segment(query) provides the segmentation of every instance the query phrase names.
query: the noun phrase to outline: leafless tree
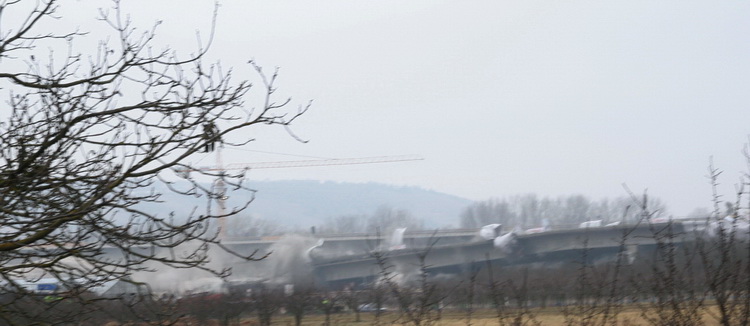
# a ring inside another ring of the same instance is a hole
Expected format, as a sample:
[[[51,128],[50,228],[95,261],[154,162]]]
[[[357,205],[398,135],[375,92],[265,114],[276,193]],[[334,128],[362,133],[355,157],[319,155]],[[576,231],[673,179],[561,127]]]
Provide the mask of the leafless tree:
[[[391,232],[397,228],[406,228],[412,230],[418,230],[423,228],[423,221],[413,216],[409,211],[401,209],[397,209],[387,206],[380,206],[367,220],[367,225],[366,230],[378,230],[384,234],[391,234]]]
[[[311,285],[300,285],[292,287],[289,292],[284,294],[284,303],[287,310],[293,317],[296,326],[300,326],[304,315],[309,312],[309,310],[316,306],[315,302],[316,296],[315,287]]]
[[[400,275],[395,271],[395,267],[385,251],[376,250],[370,253],[380,270],[379,279],[386,287],[394,299],[406,323],[412,324],[416,326],[434,324],[440,317],[441,302],[447,295],[446,291],[441,291],[436,282],[430,278],[429,265],[426,260],[438,240],[433,234],[424,248],[413,250],[416,268],[416,276],[409,285],[406,275]]]
[[[256,313],[259,325],[263,326],[267,326],[271,325],[273,317],[280,309],[284,301],[284,295],[280,290],[264,286],[256,289],[253,289],[250,296],[251,298],[250,303],[251,307]]]
[[[355,322],[360,322],[361,320],[360,312],[363,298],[363,291],[356,290],[354,284],[350,284],[345,287],[343,291],[339,293],[339,297],[342,303],[351,311],[355,314]]]
[[[370,303],[369,306],[374,315],[373,324],[376,325],[380,325],[382,316],[385,309],[385,304],[387,301],[389,292],[387,288],[387,285],[382,282],[375,281],[368,284],[366,290],[368,299]]]
[[[490,224],[499,223],[515,226],[517,214],[512,208],[508,200],[491,199],[484,201],[475,203],[464,209],[460,216],[460,225],[464,228],[475,228]]]
[[[339,297],[337,293],[331,292],[322,291],[318,293],[318,297],[314,299],[317,306],[325,315],[324,326],[331,326],[331,317],[333,313],[339,311],[340,307],[338,304]]]
[[[153,268],[152,262],[175,268],[206,268],[209,247],[222,247],[215,224],[219,218],[235,214],[250,203],[250,199],[221,213],[213,212],[213,202],[226,196],[227,189],[252,191],[242,184],[243,172],[234,173],[202,171],[186,162],[197,153],[248,144],[247,129],[255,126],[276,125],[286,127],[307,110],[308,106],[288,109],[288,98],[278,102],[274,99],[276,71],[268,75],[251,60],[250,65],[261,81],[259,89],[265,101],[256,106],[244,102],[253,85],[247,80],[234,81],[234,70],[203,62],[209,47],[199,43],[194,53],[183,55],[156,43],[157,25],[145,30],[137,29],[115,0],[110,8],[100,10],[98,33],[109,30],[109,37],[102,39],[91,53],[78,52],[88,46],[85,31],[43,30],[58,18],[60,2],[53,0],[41,0],[36,2],[4,1],[0,4],[0,16],[25,19],[3,21],[0,31],[0,86],[5,92],[5,108],[0,114],[0,278],[4,293],[26,293],[21,281],[34,281],[46,276],[87,288]],[[195,209],[189,216],[174,216],[143,208],[143,203],[160,203],[159,184],[163,184],[178,194],[205,199],[206,210]],[[14,315],[24,313],[20,307],[10,304],[0,307],[0,320],[13,321]],[[220,268],[209,270],[221,276],[227,272]],[[206,44],[210,44],[214,34],[211,29]]]
[[[625,262],[626,242],[633,229],[624,229],[619,245],[619,249],[613,262],[594,264],[589,257],[588,237],[584,239],[581,254],[581,260],[577,262],[578,266],[575,276],[569,275],[573,282],[566,292],[571,293],[574,304],[564,304],[561,309],[564,316],[566,325],[587,325],[591,326],[598,325],[617,325],[623,299],[623,291],[624,277],[622,276]]]
[[[640,201],[631,192],[631,196],[639,205],[643,223],[647,223],[655,244],[655,248],[651,258],[642,266],[647,267],[642,270],[635,270],[632,274],[630,281],[636,295],[633,301],[639,302],[642,318],[652,325],[701,325],[705,299],[696,268],[696,253],[685,246],[683,241],[685,234],[682,224],[671,221],[664,223],[651,223],[654,212],[649,209],[648,198],[645,192]]]
[[[575,276],[570,275],[569,279],[574,280],[573,285],[564,290],[572,295],[575,304],[570,305],[566,302],[561,308],[567,325],[617,325],[621,322],[618,317],[622,309],[625,293],[624,287],[626,278],[624,274],[628,264],[633,262],[627,251],[629,242],[633,240],[633,234],[639,224],[622,228],[618,242],[617,251],[613,261],[595,263],[590,256],[591,250],[589,243],[588,228],[583,238],[580,261],[578,261]],[[630,210],[626,205],[621,214],[620,220],[625,220]]]
[[[286,228],[276,221],[258,218],[244,214],[239,214],[229,219],[226,224],[227,230],[225,234],[229,237],[257,237],[273,235],[280,235],[286,232]]]
[[[472,318],[476,310],[476,306],[479,300],[477,300],[478,295],[478,279],[481,268],[473,262],[468,267],[468,271],[465,272],[462,282],[456,292],[459,297],[461,303],[464,307],[464,311],[465,325],[470,326],[472,325]]]
[[[709,162],[709,177],[712,189],[714,210],[707,222],[706,227],[709,231],[702,237],[697,237],[694,249],[700,259],[700,265],[704,276],[706,290],[715,304],[716,310],[707,309],[706,313],[715,319],[722,325],[747,325],[750,321],[750,266],[750,226],[747,219],[741,216],[743,199],[747,196],[746,189],[747,183],[742,177],[737,187],[735,202],[725,201],[726,211],[721,213],[721,197],[718,191],[718,178],[722,172],[713,166],[713,162]]]
[[[320,228],[319,232],[324,233],[363,233],[367,231],[367,221],[368,217],[365,215],[360,215],[352,214],[350,215],[344,215],[326,219],[325,223]]]
[[[514,326],[531,325],[541,325],[531,308],[530,304],[532,300],[532,293],[530,293],[529,269],[525,268],[521,269],[505,270],[502,276],[498,275],[496,270],[489,259],[486,260],[487,269],[488,295],[494,309],[498,324],[503,326],[508,325]]]
[[[474,228],[495,223],[500,223],[510,228],[517,227],[523,228],[540,226],[548,222],[558,226],[569,227],[589,220],[602,220],[607,223],[618,222],[636,223],[640,217],[637,210],[626,211],[626,215],[621,215],[625,208],[632,205],[632,200],[627,197],[619,197],[612,200],[606,198],[596,201],[581,195],[562,196],[555,198],[544,197],[540,199],[535,194],[526,194],[501,199],[497,198],[474,203],[463,210],[460,216],[460,226],[466,228]],[[664,212],[665,206],[659,199],[651,198],[649,205],[655,214],[660,214]]]

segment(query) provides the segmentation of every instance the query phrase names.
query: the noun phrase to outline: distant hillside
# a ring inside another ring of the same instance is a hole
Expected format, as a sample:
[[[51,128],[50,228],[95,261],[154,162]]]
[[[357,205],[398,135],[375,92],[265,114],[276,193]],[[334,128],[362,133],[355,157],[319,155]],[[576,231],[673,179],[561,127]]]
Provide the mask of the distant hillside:
[[[255,200],[245,213],[254,217],[277,221],[283,224],[305,227],[321,224],[326,218],[357,214],[372,214],[380,205],[409,211],[413,216],[424,220],[426,227],[458,226],[460,211],[472,203],[471,201],[455,196],[414,187],[399,187],[374,183],[348,183],[305,181],[253,181],[250,186],[258,190]]]
[[[306,181],[253,181],[246,185],[257,190],[255,201],[241,215],[268,220],[290,228],[307,229],[312,226],[320,226],[326,219],[346,215],[371,215],[382,205],[398,210],[405,210],[410,212],[412,216],[424,220],[425,227],[434,228],[458,225],[460,211],[469,205],[471,201],[455,196],[414,187],[402,187],[373,183],[349,183]],[[192,198],[166,193],[162,196],[167,206],[146,205],[151,209],[157,209],[165,213],[170,209],[178,215],[187,214],[194,206],[199,206],[201,210],[205,210],[206,198]],[[227,207],[237,205],[243,199],[230,192]]]

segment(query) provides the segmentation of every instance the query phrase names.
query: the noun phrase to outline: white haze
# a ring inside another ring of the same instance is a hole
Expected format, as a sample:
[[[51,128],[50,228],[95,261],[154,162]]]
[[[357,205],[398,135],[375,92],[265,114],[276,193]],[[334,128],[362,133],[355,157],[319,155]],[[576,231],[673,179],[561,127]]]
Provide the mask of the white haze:
[[[750,78],[749,1],[626,1],[622,2],[486,1],[331,1],[321,2],[273,1],[226,1],[221,4],[210,58],[223,61],[223,67],[235,67],[235,76],[257,80],[247,62],[251,58],[268,68],[281,67],[278,96],[294,96],[294,105],[314,99],[313,109],[291,129],[308,144],[297,143],[285,130],[259,128],[242,136],[258,140],[244,149],[224,152],[224,163],[301,159],[267,152],[334,158],[420,153],[426,160],[400,163],[250,171],[249,177],[256,180],[300,179],[382,183],[417,186],[476,200],[528,193],[550,196],[581,194],[594,198],[624,196],[623,182],[636,192],[648,188],[651,195],[664,199],[671,213],[684,216],[697,207],[710,206],[711,190],[705,177],[709,155],[724,172],[719,190],[731,201],[738,173],[748,169],[740,151],[747,139]],[[124,2],[136,25],[148,28],[155,20],[163,20],[157,40],[187,54],[195,50],[197,29],[205,41],[210,29],[213,1]],[[85,30],[102,30],[93,19],[101,2],[62,3],[62,14]],[[193,158],[195,164],[214,164],[213,154]],[[258,96],[249,98],[247,106],[258,106]],[[49,26],[62,29],[64,21]]]
[[[281,284],[309,282],[312,275],[312,271],[309,259],[306,255],[308,249],[314,246],[318,240],[300,235],[290,234],[282,237],[265,251],[259,251],[254,257],[259,258],[267,254],[266,258],[260,261],[246,261],[219,248],[213,247],[209,248],[209,256],[210,262],[204,267],[217,271],[231,266],[231,274],[223,279],[209,272],[194,268],[187,269],[172,268],[157,262],[152,262],[147,265],[155,271],[137,273],[132,277],[136,281],[148,283],[152,290],[158,293],[167,293],[184,294],[208,292],[222,292],[226,282],[263,282],[275,284]],[[189,244],[185,244],[175,249],[184,253],[193,248]],[[242,252],[246,255],[251,253]]]
[[[724,172],[719,190],[731,201],[739,172],[748,170],[741,149],[750,131],[747,126],[750,82],[749,3],[732,1],[628,1],[624,2],[484,1],[338,1],[319,3],[241,1],[221,4],[214,56],[250,74],[242,63],[251,57],[270,67],[281,66],[280,92],[301,101],[314,98],[313,110],[292,129],[310,143],[298,144],[281,130],[253,134],[259,141],[246,149],[321,157],[355,157],[419,153],[427,160],[401,163],[250,171],[252,179],[309,179],[414,185],[476,200],[527,193],[549,196],[580,194],[595,198],[626,196],[622,184],[663,199],[673,215],[688,215],[695,207],[710,206],[711,190],[705,177],[709,155]],[[189,11],[194,18],[210,9],[206,2],[181,2],[180,14],[172,15],[173,3],[151,13],[169,23]],[[291,157],[247,151],[225,152],[225,162],[280,161]],[[196,27],[177,24],[174,29]]]

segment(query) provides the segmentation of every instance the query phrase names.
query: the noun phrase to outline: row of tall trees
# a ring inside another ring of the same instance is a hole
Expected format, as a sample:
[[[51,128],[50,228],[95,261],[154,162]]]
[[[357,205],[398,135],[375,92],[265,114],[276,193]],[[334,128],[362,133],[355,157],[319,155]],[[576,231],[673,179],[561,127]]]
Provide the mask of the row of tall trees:
[[[421,229],[425,226],[423,220],[412,215],[408,210],[398,209],[388,206],[381,206],[371,214],[360,214],[344,215],[328,219],[320,228],[320,233],[362,233],[389,232],[397,228],[417,229]]]
[[[601,220],[605,223],[610,223],[618,221],[627,222],[633,222],[638,220],[642,214],[640,210],[633,206],[633,199],[628,197],[594,200],[582,195],[561,196],[556,198],[546,197],[540,197],[534,193],[503,198],[496,198],[474,203],[465,209],[460,216],[460,227],[465,228],[474,228],[489,224],[498,223],[512,227],[528,228],[541,226],[545,220],[552,225],[573,225],[592,220]],[[661,200],[654,198],[648,198],[649,206],[656,217],[663,215],[666,207]]]
[[[409,210],[399,209],[384,205],[379,207],[370,214],[350,214],[329,218],[315,228],[314,233],[363,233],[390,232],[398,228],[406,228],[412,230],[424,229],[424,221],[414,216]],[[313,231],[309,229],[302,229],[296,226],[284,225],[278,222],[245,214],[240,214],[228,219],[226,235],[230,237],[257,237],[279,235],[293,233],[307,233]]]
[[[531,228],[545,224],[571,226],[587,221],[600,220],[604,223],[621,222],[634,222],[643,217],[638,207],[633,207],[633,197],[594,200],[582,195],[575,195],[555,197],[541,197],[535,194],[526,194],[502,198],[496,198],[476,202],[468,206],[460,213],[458,225],[462,228],[477,228],[488,224],[499,223],[512,227]],[[317,230],[323,233],[348,233],[387,232],[396,228],[423,229],[424,219],[412,215],[409,211],[382,205],[371,214],[350,214],[329,218]],[[652,210],[652,218],[662,217],[666,211],[665,205],[659,198],[647,198],[649,206]],[[257,224],[261,220],[249,224]]]

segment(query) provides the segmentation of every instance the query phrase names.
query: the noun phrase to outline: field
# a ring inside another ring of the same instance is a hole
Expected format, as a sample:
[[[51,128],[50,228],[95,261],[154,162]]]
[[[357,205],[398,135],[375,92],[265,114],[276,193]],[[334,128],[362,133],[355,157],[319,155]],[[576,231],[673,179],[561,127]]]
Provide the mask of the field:
[[[377,325],[413,325],[404,320],[398,313],[385,313],[380,316],[380,321],[376,320],[373,313],[361,313],[359,322],[355,322],[355,314],[346,312],[331,315],[330,325],[354,326]],[[449,311],[443,312],[439,320],[428,325],[447,326],[463,326],[467,325],[482,326],[499,325],[498,321],[493,310],[487,309],[474,312],[469,325],[465,313],[458,311]],[[535,321],[542,325],[566,325],[565,316],[559,308],[532,309]],[[618,314],[618,325],[629,326],[650,325],[641,315],[641,310],[636,308],[627,308]],[[325,314],[310,314],[303,317],[302,326],[318,326],[325,325]],[[294,325],[294,317],[287,315],[276,315],[272,321],[272,325]],[[256,319],[251,316],[246,316],[239,325],[246,326],[258,325]],[[705,313],[701,325],[712,326],[720,324]],[[223,325],[217,321],[212,321],[206,325]],[[204,325],[196,322],[186,322],[185,325]],[[513,321],[507,318],[504,325],[508,325]],[[572,324],[577,326],[581,322],[576,322]],[[532,322],[524,325],[534,325]],[[113,326],[118,324],[106,325]]]

